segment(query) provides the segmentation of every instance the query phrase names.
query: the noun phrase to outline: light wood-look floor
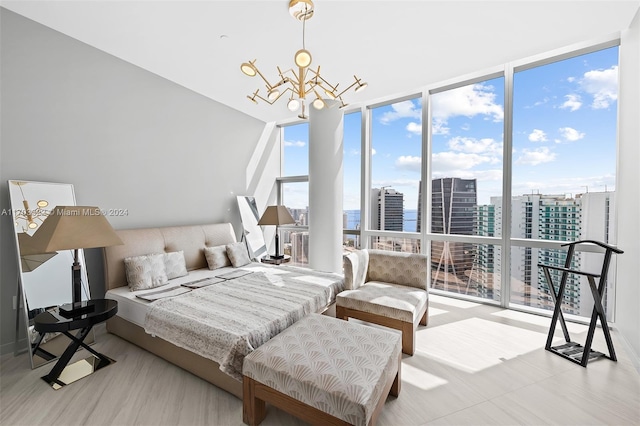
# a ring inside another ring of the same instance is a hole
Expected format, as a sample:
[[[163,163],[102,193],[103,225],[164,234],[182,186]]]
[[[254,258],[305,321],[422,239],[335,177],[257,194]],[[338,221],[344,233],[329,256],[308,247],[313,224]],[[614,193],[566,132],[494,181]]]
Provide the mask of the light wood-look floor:
[[[403,358],[402,390],[398,398],[389,397],[379,420],[380,425],[416,425],[545,424],[578,425],[587,424],[640,425],[640,378],[614,330],[613,337],[619,362],[599,358],[584,368],[543,350],[550,319],[432,295],[429,326],[418,328],[415,356]],[[101,352],[116,359],[116,363],[80,381],[55,391],[39,378],[50,370],[51,364],[31,371],[26,356],[4,356],[0,362],[0,425],[242,425],[242,401],[196,377],[113,335],[106,333],[102,327],[94,347]],[[263,425],[299,425],[303,423],[270,406]],[[569,324],[574,340],[584,339],[586,326]],[[593,349],[606,351],[602,332],[598,328]]]

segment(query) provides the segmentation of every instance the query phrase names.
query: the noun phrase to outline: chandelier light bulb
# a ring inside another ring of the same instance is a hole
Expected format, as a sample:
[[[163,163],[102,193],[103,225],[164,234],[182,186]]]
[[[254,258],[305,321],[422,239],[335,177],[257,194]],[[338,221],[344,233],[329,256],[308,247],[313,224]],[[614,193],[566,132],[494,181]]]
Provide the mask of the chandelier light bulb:
[[[280,94],[279,90],[275,89],[271,89],[268,93],[268,98],[270,101],[274,101],[278,98]]]
[[[366,83],[359,83],[358,87],[355,90],[355,92],[359,92],[365,89],[368,85],[368,83],[364,82]]]
[[[28,228],[33,229],[37,228],[38,224],[34,222],[29,222],[28,227]]]
[[[252,77],[256,75],[256,70],[254,66],[250,63],[245,62],[241,64],[241,71],[246,75]]]
[[[38,206],[42,208],[47,207],[49,203],[45,200],[39,200],[37,203]]]
[[[311,63],[312,62],[312,58],[310,52],[304,49],[301,49],[296,52],[294,59],[295,63],[298,67],[303,68],[308,67]]]
[[[335,100],[336,96],[335,95],[332,91],[328,90],[325,90],[325,93],[329,99],[334,100]]]
[[[290,99],[287,105],[287,108],[292,112],[297,110],[300,106],[300,102],[296,99]]]
[[[316,98],[312,103],[314,107],[318,110],[321,110],[325,106],[325,102],[320,98]]]

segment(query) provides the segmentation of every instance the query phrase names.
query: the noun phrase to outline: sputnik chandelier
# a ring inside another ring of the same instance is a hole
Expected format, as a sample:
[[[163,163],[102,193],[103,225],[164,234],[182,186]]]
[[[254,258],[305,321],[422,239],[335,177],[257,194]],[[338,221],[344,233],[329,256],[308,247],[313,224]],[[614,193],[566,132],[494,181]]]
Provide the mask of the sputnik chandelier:
[[[294,60],[297,70],[292,68],[283,72],[280,67],[277,67],[279,80],[276,84],[271,84],[258,69],[255,64],[256,60],[246,62],[241,64],[241,71],[249,77],[260,76],[266,85],[266,98],[260,95],[258,89],[246,98],[257,104],[259,99],[271,105],[286,93],[291,91],[287,105],[291,112],[301,109],[301,113],[297,116],[302,119],[308,118],[305,112],[305,101],[308,95],[315,97],[312,103],[317,110],[328,106],[321,94],[332,100],[338,100],[342,109],[347,105],[341,96],[355,86],[355,93],[362,90],[368,85],[354,75],[355,81],[344,90],[338,91],[338,84],[333,85],[326,81],[320,74],[320,66],[315,69],[310,69],[312,58],[311,54],[305,47],[305,22],[312,17],[314,12],[314,6],[312,0],[289,0],[289,12],[296,19],[302,22],[302,48],[295,53]]]

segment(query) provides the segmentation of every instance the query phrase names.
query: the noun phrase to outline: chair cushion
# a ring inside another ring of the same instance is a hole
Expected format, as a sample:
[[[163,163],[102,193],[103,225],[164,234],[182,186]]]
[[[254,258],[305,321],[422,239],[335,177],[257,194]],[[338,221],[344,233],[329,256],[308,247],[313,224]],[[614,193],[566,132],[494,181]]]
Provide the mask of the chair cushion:
[[[428,295],[426,290],[422,290],[417,288],[375,281],[371,281],[355,290],[349,290],[339,293],[336,298],[336,302],[337,306],[353,309],[403,321],[406,322],[417,323],[420,319],[418,315],[427,302]]]
[[[242,374],[295,399],[354,425],[367,425],[380,398],[387,398],[382,393],[387,382],[397,374],[398,362],[401,350],[401,335],[396,332],[383,330],[318,314],[310,314],[261,346],[244,358]]]

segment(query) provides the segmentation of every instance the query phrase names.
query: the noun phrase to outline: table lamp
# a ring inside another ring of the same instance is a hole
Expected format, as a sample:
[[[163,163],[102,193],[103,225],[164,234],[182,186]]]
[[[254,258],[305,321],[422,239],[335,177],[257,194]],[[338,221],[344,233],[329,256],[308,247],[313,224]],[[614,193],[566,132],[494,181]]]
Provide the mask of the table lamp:
[[[275,244],[275,248],[276,254],[271,258],[277,259],[281,259],[285,256],[280,254],[278,227],[280,225],[296,223],[295,221],[285,206],[281,205],[276,205],[272,206],[268,206],[259,221],[258,225],[276,225]]]
[[[37,231],[33,234],[31,243],[41,253],[48,253],[63,250],[74,250],[74,261],[72,267],[72,303],[60,306],[59,311],[61,315],[69,318],[88,313],[92,309],[92,305],[88,305],[82,301],[81,287],[81,266],[79,262],[78,251],[80,249],[104,247],[124,244],[111,226],[98,207],[76,206],[56,206],[50,213]]]

